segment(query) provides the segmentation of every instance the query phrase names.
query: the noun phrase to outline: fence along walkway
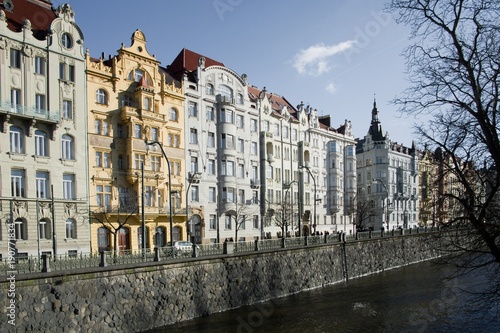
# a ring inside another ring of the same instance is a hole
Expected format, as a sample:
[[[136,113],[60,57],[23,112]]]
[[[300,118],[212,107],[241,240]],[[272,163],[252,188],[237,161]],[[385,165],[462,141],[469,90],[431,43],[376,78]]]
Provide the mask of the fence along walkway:
[[[67,254],[57,255],[53,257],[48,255],[37,256],[1,258],[0,275],[19,274],[24,274],[76,269],[140,263],[166,261],[184,258],[213,256],[226,254],[276,250],[281,248],[302,247],[313,245],[338,243],[369,240],[373,238],[392,237],[406,234],[435,232],[438,228],[426,228],[400,229],[387,232],[379,231],[375,232],[369,231],[348,235],[343,233],[314,236],[256,240],[247,242],[206,244],[193,245],[192,250],[181,250],[171,246],[152,249],[143,249],[114,252]]]

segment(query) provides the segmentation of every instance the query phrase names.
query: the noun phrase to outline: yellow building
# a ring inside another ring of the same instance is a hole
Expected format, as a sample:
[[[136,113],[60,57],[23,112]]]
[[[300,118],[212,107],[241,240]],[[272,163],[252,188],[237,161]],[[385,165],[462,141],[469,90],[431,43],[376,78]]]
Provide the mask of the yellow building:
[[[184,149],[184,96],[182,83],[169,76],[158,60],[146,50],[146,37],[139,29],[132,34],[130,47],[121,46],[116,56],[96,59],[87,54],[87,82],[88,114],[90,218],[91,222],[91,251],[142,249],[142,223],[145,223],[146,247],[167,246],[170,240],[186,239],[186,215],[180,213],[186,185]],[[170,217],[170,203],[174,214]],[[166,159],[171,163],[169,169]]]

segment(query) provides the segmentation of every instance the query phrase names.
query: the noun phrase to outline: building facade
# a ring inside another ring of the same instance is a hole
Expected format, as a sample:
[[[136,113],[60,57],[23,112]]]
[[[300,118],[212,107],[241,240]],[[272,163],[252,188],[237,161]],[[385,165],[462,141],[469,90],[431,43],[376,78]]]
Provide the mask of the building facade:
[[[397,228],[409,228],[417,226],[419,221],[419,192],[418,154],[413,142],[411,148],[391,141],[388,134],[383,133],[376,102],[373,103],[371,126],[363,139],[358,140],[356,148],[357,166],[357,182],[358,186],[356,207],[358,228],[377,230],[383,229],[390,230]]]
[[[83,49],[83,34],[74,20],[74,13],[67,3],[54,10],[50,1],[26,1],[4,2],[0,11],[0,114],[1,124],[0,140],[3,144],[0,152],[1,184],[0,198],[1,220],[0,254],[5,255],[6,251],[15,251],[19,257],[43,254],[75,254],[89,251],[88,202],[87,190],[88,182],[86,124],[85,63]]]
[[[160,66],[160,62],[146,50],[146,37],[139,29],[132,34],[130,47],[122,45],[115,56],[93,58],[87,53],[88,117],[88,147],[90,176],[89,180],[92,251],[128,250],[166,246],[169,242],[187,238],[187,227],[185,223],[185,213],[180,210],[186,187],[184,125],[184,96],[181,82],[175,80]]]

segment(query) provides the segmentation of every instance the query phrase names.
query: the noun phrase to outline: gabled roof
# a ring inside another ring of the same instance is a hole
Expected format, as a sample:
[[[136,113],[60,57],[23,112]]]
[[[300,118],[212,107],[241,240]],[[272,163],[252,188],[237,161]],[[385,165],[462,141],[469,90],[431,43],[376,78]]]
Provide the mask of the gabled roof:
[[[185,73],[189,73],[193,72],[197,70],[200,57],[205,57],[205,67],[215,66],[219,66],[226,67],[223,63],[217,61],[187,49],[183,48],[181,51],[173,61],[166,69],[173,77],[180,81]]]
[[[291,105],[285,97],[272,93],[266,92],[266,96],[270,102],[271,108],[273,112],[277,115],[281,114],[282,107],[287,107],[288,111],[292,117],[297,118],[297,112],[296,108]],[[248,85],[248,93],[250,100],[256,102],[259,97],[262,93],[264,91],[254,86]]]
[[[11,0],[13,5],[12,11],[7,10],[3,4],[3,0],[0,9],[4,10],[7,21],[7,27],[11,30],[17,32],[23,31],[22,30],[25,20],[29,20],[31,24],[31,28],[35,37],[40,40],[44,40],[46,37],[51,24],[57,17],[55,10],[54,10],[50,1],[36,0]]]

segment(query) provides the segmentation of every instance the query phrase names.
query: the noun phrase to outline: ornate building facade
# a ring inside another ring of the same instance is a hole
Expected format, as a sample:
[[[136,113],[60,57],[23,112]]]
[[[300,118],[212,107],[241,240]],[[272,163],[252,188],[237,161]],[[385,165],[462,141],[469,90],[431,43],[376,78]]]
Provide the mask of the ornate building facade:
[[[130,47],[122,46],[114,57],[94,59],[87,53],[88,117],[88,145],[90,180],[89,185],[92,250],[125,250],[166,246],[171,241],[186,239],[188,230],[185,221],[185,212],[180,212],[186,186],[184,126],[184,99],[182,83],[174,79],[160,66],[160,62],[146,50],[146,37],[139,29],[132,34]]]
[[[378,111],[375,101],[372,111],[372,119],[370,128],[364,138],[358,140],[356,148],[357,168],[357,182],[358,186],[357,195],[358,200],[357,205],[358,214],[357,219],[361,218],[359,208],[365,206],[359,201],[365,201],[368,208],[365,212],[366,219],[357,224],[359,228],[366,229],[379,230],[383,228],[388,231],[397,228],[409,228],[417,226],[419,221],[419,192],[418,154],[413,142],[411,148],[391,141],[388,134],[383,133]]]
[[[16,252],[19,257],[43,254],[75,254],[89,251],[87,142],[86,137],[85,63],[83,49],[83,35],[74,19],[74,14],[70,6],[66,4],[54,9],[49,1],[4,2],[0,11],[0,115],[1,124],[0,141],[2,145],[0,154],[1,184],[0,199],[1,221],[0,254]]]

